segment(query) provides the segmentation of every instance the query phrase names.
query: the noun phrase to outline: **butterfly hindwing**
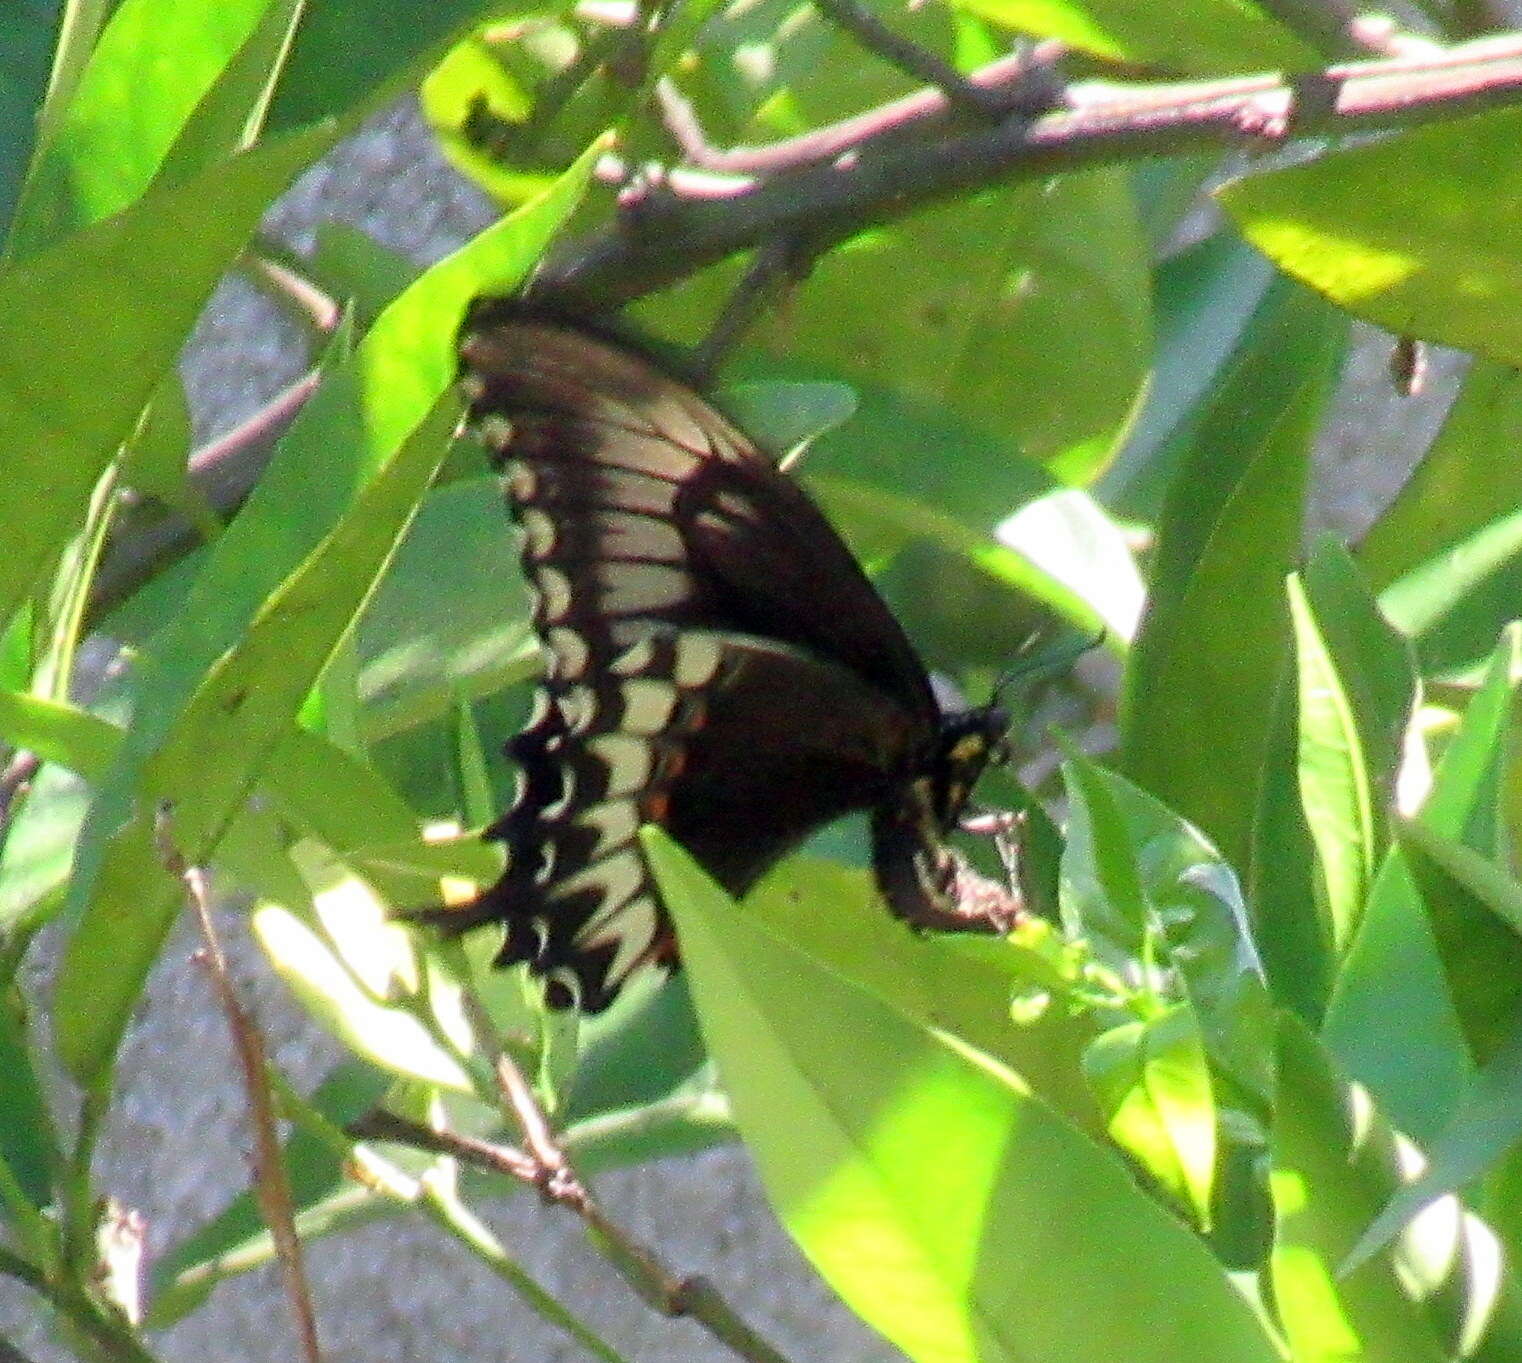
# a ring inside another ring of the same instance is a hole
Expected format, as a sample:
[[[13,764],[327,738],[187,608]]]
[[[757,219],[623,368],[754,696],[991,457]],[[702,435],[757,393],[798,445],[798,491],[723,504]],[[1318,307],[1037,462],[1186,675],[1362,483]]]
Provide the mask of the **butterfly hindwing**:
[[[499,962],[525,961],[553,984],[552,1001],[573,999],[590,1012],[605,1006],[635,966],[674,961],[674,942],[668,917],[638,851],[637,829],[644,822],[662,823],[730,892],[741,893],[776,860],[828,819],[879,800],[910,736],[900,709],[847,670],[770,640],[670,629],[657,631],[619,655],[595,685],[547,686],[540,692],[538,713],[511,747],[522,768],[514,807],[488,832],[507,842],[508,868],[501,880],[462,912],[470,922],[502,921],[508,929]],[[775,717],[775,736],[763,746],[751,741],[755,724]],[[747,760],[733,762],[739,744]]]
[[[494,920],[505,927],[500,963],[523,962],[547,981],[547,1002],[597,1012],[638,966],[677,962],[671,923],[638,847],[637,828],[647,821],[665,826],[724,887],[738,895],[817,827],[851,810],[873,811],[879,880],[900,917],[946,926],[960,864],[940,845],[971,781],[948,784],[950,740],[923,667],[893,616],[816,505],[712,406],[638,353],[569,324],[489,301],[474,308],[460,342],[471,418],[502,471],[547,665],[534,716],[508,748],[521,771],[515,805],[487,832],[507,843],[508,863],[502,878],[468,906],[429,918],[463,929]],[[983,751],[956,768],[977,775]]]

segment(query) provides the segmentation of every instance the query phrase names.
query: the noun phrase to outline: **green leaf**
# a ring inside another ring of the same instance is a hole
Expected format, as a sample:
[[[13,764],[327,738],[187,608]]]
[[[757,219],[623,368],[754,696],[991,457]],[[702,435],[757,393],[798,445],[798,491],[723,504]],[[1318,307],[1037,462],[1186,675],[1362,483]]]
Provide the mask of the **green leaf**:
[[[787,357],[856,384],[890,388],[901,399],[933,405],[1003,445],[1007,465],[1017,451],[1071,484],[1084,484],[1107,462],[1144,380],[1152,336],[1145,250],[1124,176],[1109,170],[1065,176],[1049,183],[994,189],[970,200],[874,228],[819,261],[796,308],[790,309],[784,332]],[[882,280],[894,280],[895,307],[883,309]],[[987,484],[979,489],[984,512],[990,507]],[[916,463],[948,457],[919,452]],[[960,261],[958,270],[948,272],[939,262]]]
[[[1110,948],[1107,962],[1132,976],[1155,942],[1180,978],[1195,1009],[1210,1061],[1264,1114],[1272,1102],[1272,1010],[1235,875],[1202,834],[1132,783],[1076,756],[1063,766],[1071,808],[1063,866],[1063,917],[1070,934]]]
[[[1514,366],[1478,361],[1470,368],[1438,434],[1414,472],[1359,545],[1357,559],[1378,590],[1383,591],[1431,561],[1444,559],[1449,582],[1466,570],[1465,557],[1450,552],[1492,524],[1511,517],[1522,502],[1522,466],[1501,454],[1522,445],[1522,375]],[[1412,602],[1400,613],[1406,624],[1437,619],[1443,612],[1443,605]],[[1442,579],[1428,578],[1433,589],[1442,588]],[[1450,587],[1449,600],[1458,594]]]
[[[1303,574],[1290,578],[1289,599],[1297,646],[1300,798],[1316,846],[1322,894],[1335,950],[1346,949],[1388,842],[1388,815],[1401,758],[1404,732],[1416,695],[1410,646],[1380,616],[1349,557],[1336,540],[1320,539]]]
[[[745,912],[766,932],[807,956],[818,970],[846,978],[925,1028],[944,1030],[988,1058],[990,1063],[1016,1072],[1040,1098],[1090,1135],[1102,1136],[1103,1122],[1081,1075],[1081,1055],[1094,1034],[1093,1020],[1051,1008],[1017,1026],[1010,1026],[1010,998],[1031,985],[1032,952],[1010,942],[885,932],[884,905],[873,875],[834,863],[799,857],[784,862],[747,896]]]
[[[306,0],[264,0],[257,23],[227,62],[179,132],[165,156],[156,176],[161,183],[176,183],[249,144],[257,137],[297,26],[306,9]]]
[[[1014,550],[1052,582],[1068,589],[1089,607],[1117,648],[1134,639],[1146,594],[1133,552],[1119,526],[1086,492],[1064,488],[1032,499],[1001,523],[996,531],[1000,543]]]
[[[1138,6],[1125,0],[975,0],[958,0],[959,5],[1000,25],[1041,37],[1055,38],[1071,46],[1105,58],[1140,61],[1173,70],[1203,74],[1249,71],[1264,67],[1300,70],[1317,65],[1317,52],[1262,12],[1263,7],[1222,0],[1194,0],[1187,4]]]
[[[52,1124],[32,1056],[25,1005],[19,990],[10,981],[0,981],[0,1177],[38,1210],[50,1205],[54,1170],[61,1167],[61,1157],[55,1145]],[[9,1206],[9,1200],[0,1196],[0,1212],[11,1222],[13,1230],[30,1229],[16,1226],[18,1208]]]
[[[0,28],[0,69],[7,73],[0,85],[0,225],[9,222],[30,159],[44,96],[49,84],[50,59],[54,49],[55,32],[59,27],[59,7],[55,0],[32,0],[9,7],[7,24]]]
[[[448,713],[457,696],[471,701],[538,674],[542,663],[530,616],[530,598],[518,566],[518,555],[496,477],[464,479],[433,491],[424,501],[385,578],[367,606],[358,629],[365,736],[372,741]]]
[[[465,700],[458,700],[452,714],[452,771],[458,796],[457,803],[462,819],[467,826],[483,827],[496,817],[495,802],[485,748],[471,708]]]
[[[809,487],[835,523],[843,527],[856,551],[898,553],[918,540],[928,540],[954,557],[1004,609],[969,612],[964,598],[954,601],[954,613],[963,624],[970,615],[988,625],[981,633],[983,661],[1009,659],[1027,642],[1033,626],[1042,620],[1037,603],[1091,633],[1100,620],[1095,608],[1031,557],[978,532],[968,530],[951,517],[902,492],[850,478],[832,475],[809,478]],[[922,620],[912,609],[900,612],[916,636],[928,633],[934,621]],[[947,610],[946,592],[925,590],[919,589],[920,604]],[[1102,603],[1124,613],[1125,592],[1123,588],[1105,595]],[[1117,627],[1116,640],[1125,638]]]
[[[213,666],[144,772],[150,787],[172,797],[175,835],[192,859],[206,855],[229,815],[246,796],[279,736],[289,727],[335,646],[365,600],[443,457],[458,411],[448,400],[426,417],[361,493],[333,532],[266,602],[242,640]]]
[[[1522,362],[1522,325],[1511,303],[1522,283],[1522,170],[1514,154],[1522,129],[1522,114],[1511,108],[1408,131],[1304,164],[1240,179],[1217,193],[1249,241],[1282,268],[1359,316],[1398,333],[1462,348],[1514,365]]]
[[[1431,922],[1437,950],[1470,1054],[1477,1066],[1483,1067],[1511,1034],[1522,1009],[1522,887],[1479,853],[1434,833],[1417,821],[1400,827],[1401,848]]]
[[[392,301],[416,279],[419,271],[403,254],[386,248],[357,228],[343,222],[327,222],[316,226],[314,250],[305,265],[315,283],[331,296],[351,301],[356,319],[362,327],[368,327]]]
[[[32,752],[45,761],[58,763],[87,778],[98,778],[108,769],[119,745],[121,734],[117,727],[102,719],[64,703],[10,692],[0,692],[0,738],[14,747]]]
[[[1267,756],[1275,695],[1289,640],[1282,582],[1298,555],[1308,454],[1321,405],[1342,350],[1345,325],[1324,303],[1302,290],[1286,286],[1270,290],[1271,322],[1255,326],[1252,349],[1241,351],[1193,434],[1192,445],[1170,489],[1161,525],[1149,601],[1135,646],[1123,710],[1122,754],[1126,773],[1208,834],[1232,864],[1247,868],[1254,819]]]
[[[1114,514],[1156,518],[1178,459],[1188,446],[1187,432],[1238,349],[1253,346],[1253,327],[1272,324],[1273,310],[1260,308],[1273,275],[1272,266],[1231,232],[1224,230],[1159,265],[1154,283],[1157,338],[1152,373],[1141,404],[1112,463],[1102,475],[1096,490]]]
[[[1397,848],[1388,856],[1373,886],[1361,925],[1337,975],[1322,1028],[1322,1040],[1348,1074],[1366,1086],[1393,1123],[1422,1143],[1430,1140],[1448,1119],[1473,1075],[1473,1067],[1444,974],[1433,931],[1403,854]]]
[[[1274,1001],[1292,1009],[1309,1027],[1319,1027],[1327,1005],[1337,964],[1328,917],[1317,900],[1315,850],[1300,796],[1297,688],[1285,683],[1277,693],[1254,836],[1254,851],[1247,893],[1254,939],[1258,944]]]
[[[175,189],[152,192],[126,212],[82,232],[0,276],[0,315],[12,320],[0,337],[0,522],[9,527],[7,550],[0,572],[0,618],[8,618],[58,545],[78,522],[102,471],[133,429],[216,281],[242,249],[268,202],[331,142],[333,129],[321,128],[253,149]],[[112,373],[113,381],[81,398],[78,373]]]
[[[95,45],[65,114],[46,142],[24,189],[9,249],[15,257],[28,257],[79,228],[112,215],[142,197],[197,106],[269,8],[284,10],[284,26],[290,26],[290,6],[282,0],[228,0],[212,7],[173,0],[121,0]],[[208,169],[210,158],[195,165],[186,158],[181,171]]]
[[[362,605],[445,452],[451,399],[440,400],[453,376],[453,335],[471,295],[520,280],[580,197],[596,153],[595,146],[549,195],[509,217],[427,272],[378,321],[352,359],[306,408],[287,439],[347,438],[351,464],[349,500],[328,503],[335,527],[300,560],[290,562],[302,546],[278,508],[253,498],[217,545],[184,613],[159,641],[160,672],[145,681],[138,714],[110,778],[98,795],[77,854],[71,901],[82,915],[64,956],[58,984],[58,1046],[76,1076],[96,1075],[111,1059],[132,1005],[176,909],[176,895],[144,895],[126,932],[119,905],[96,893],[96,882],[120,845],[132,868],[146,835],[143,815],[130,813],[141,788],[174,797],[174,834],[188,862],[205,860],[348,624]],[[248,557],[250,545],[273,539],[277,548],[260,559],[261,571],[290,574],[261,607]],[[345,490],[327,440],[316,454],[323,487]],[[194,602],[230,576],[236,589],[202,613]],[[116,957],[109,980],[101,978],[97,963],[104,951]],[[297,504],[318,501],[307,488]],[[254,528],[238,536],[245,515]],[[221,640],[236,646],[217,657]]]
[[[1429,1162],[1416,1178],[1396,1191],[1350,1251],[1343,1272],[1353,1271],[1402,1233],[1427,1207],[1461,1191],[1499,1163],[1522,1138],[1522,1033],[1513,1017],[1510,1033],[1493,1052],[1463,1097],[1451,1120],[1428,1151]]]
[[[140,772],[144,787],[171,801],[172,835],[189,864],[205,863],[251,788],[272,748],[291,723],[331,651],[365,597],[444,454],[455,413],[443,403],[358,496],[348,516],[266,603],[241,643],[218,660]],[[66,950],[56,992],[59,1052],[76,1076],[94,1076],[110,1061],[135,996],[178,908],[177,895],[145,896],[128,934],[118,920],[119,906],[87,895],[83,890],[84,912]],[[101,952],[114,952],[118,966],[108,979],[97,978]],[[116,768],[136,774],[130,737]],[[104,843],[108,863],[117,837],[112,832]],[[127,826],[141,826],[141,815]]]
[[[1424,909],[1403,852],[1397,849],[1387,857],[1372,890],[1362,923],[1339,973],[1323,1029],[1323,1039],[1352,1077],[1365,1084],[1396,1126],[1425,1143],[1441,1131],[1473,1077],[1474,1067],[1448,985],[1432,924]],[[1499,853],[1495,813],[1498,798],[1502,741],[1515,722],[1517,630],[1510,630],[1498,646],[1483,684],[1469,703],[1462,724],[1449,743],[1419,817],[1424,829],[1492,857]],[[1401,1019],[1398,1031],[1388,1027],[1391,1016]]]
[[[957,1038],[899,1009],[846,974],[827,970],[731,902],[674,846],[654,833],[646,846],[677,923],[704,1030],[769,1196],[789,1230],[840,1296],[916,1360],[1024,1360],[1168,1363],[1200,1353],[1220,1363],[1278,1357],[1261,1326],[1200,1243],[1138,1190],[1120,1165],[1031,1095],[1018,1077]],[[850,1046],[820,1045],[820,1037],[850,1037]]]
[[[123,484],[172,508],[194,524],[204,540],[213,540],[222,527],[206,496],[189,480],[187,463],[192,438],[191,419],[183,385],[177,370],[167,370],[143,417],[142,422],[124,450],[120,475]]]
[[[1106,1114],[1108,1134],[1185,1207],[1199,1226],[1209,1229],[1217,1152],[1215,1107],[1204,1048],[1192,1010],[1180,1004],[1144,1022],[1121,1024],[1098,1036],[1084,1057],[1085,1073]]]
[[[1339,1280],[1338,1271],[1363,1228],[1397,1182],[1391,1133],[1368,1114],[1360,1121],[1347,1085],[1336,1076],[1314,1039],[1287,1013],[1280,1020],[1278,1052],[1280,1086],[1273,1131],[1271,1180],[1277,1217],[1277,1233],[1271,1261],[1273,1287],[1281,1321],[1296,1360],[1318,1363],[1355,1358],[1373,1363],[1436,1363],[1449,1357],[1435,1329],[1403,1290],[1394,1265],[1382,1254]]]
[[[790,382],[772,381],[738,384],[716,394],[716,402],[737,426],[778,457],[779,462],[790,463],[802,456],[817,437],[850,421],[857,409],[857,396],[849,385],[832,382]]]
[[[554,13],[561,6],[534,1],[498,3],[484,10],[479,0],[440,0],[421,6],[406,0],[329,0],[311,5],[299,29],[269,115],[270,128],[279,129],[338,114],[356,117],[390,103],[415,81],[418,71],[435,61],[484,18],[500,24],[517,15],[537,11]]]
[[[514,206],[541,189],[545,176],[542,170],[521,170],[479,131],[482,120],[488,118],[498,125],[525,124],[533,108],[533,97],[525,83],[515,78],[494,45],[475,32],[453,45],[422,81],[418,93],[423,116],[436,135],[442,151],[457,170],[469,178],[501,205]]]
[[[310,1014],[352,1053],[398,1076],[414,1078],[462,1093],[473,1092],[471,1079],[455,1053],[410,1005],[391,1006],[386,999],[415,993],[419,984],[418,966],[404,928],[384,924],[384,909],[367,886],[332,863],[320,862],[313,854],[303,872],[312,878],[316,908],[327,930],[340,923],[340,914],[350,914],[350,926],[374,930],[374,939],[365,943],[352,933],[346,938],[355,951],[352,959],[329,943],[302,915],[280,905],[264,904],[255,910],[251,922],[256,937],[277,973],[284,979]]]

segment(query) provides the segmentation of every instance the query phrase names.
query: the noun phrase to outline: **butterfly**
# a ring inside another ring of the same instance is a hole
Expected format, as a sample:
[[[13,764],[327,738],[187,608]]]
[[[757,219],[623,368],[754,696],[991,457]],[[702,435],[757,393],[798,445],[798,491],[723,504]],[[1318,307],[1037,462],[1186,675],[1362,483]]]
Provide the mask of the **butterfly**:
[[[875,877],[890,911],[918,928],[1006,930],[1020,914],[1019,897],[976,873],[944,843],[1011,722],[1000,706],[944,710],[910,641],[834,529],[803,489],[711,404],[629,343],[507,299],[476,301],[460,333],[461,379],[472,423],[502,474],[546,664],[531,716],[507,748],[520,770],[514,804],[485,834],[506,844],[506,872],[472,902],[429,916],[455,932],[494,922],[506,929],[497,964],[523,962],[544,981],[548,1006],[600,1012],[641,965],[677,965],[676,935],[636,836],[641,823],[662,825],[729,893],[739,896],[818,827],[852,811],[869,813]]]

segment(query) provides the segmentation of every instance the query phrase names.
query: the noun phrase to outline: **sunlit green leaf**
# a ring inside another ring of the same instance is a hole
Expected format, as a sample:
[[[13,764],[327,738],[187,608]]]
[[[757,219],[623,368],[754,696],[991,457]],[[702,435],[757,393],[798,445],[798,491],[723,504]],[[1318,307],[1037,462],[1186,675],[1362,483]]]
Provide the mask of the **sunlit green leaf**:
[[[264,905],[255,911],[252,921],[254,933],[279,974],[299,997],[312,1016],[356,1054],[393,1073],[417,1078],[461,1092],[471,1092],[471,1080],[460,1064],[418,1018],[404,1008],[387,1006],[362,985],[319,935],[296,914],[276,905]]]
[[[1281,1083],[1273,1130],[1272,1186],[1278,1227],[1272,1259],[1273,1286],[1279,1314],[1296,1359],[1325,1363],[1356,1357],[1374,1363],[1437,1363],[1448,1356],[1437,1331],[1403,1290],[1394,1265],[1384,1255],[1366,1261],[1346,1278],[1337,1276],[1347,1254],[1376,1209],[1397,1183],[1392,1134],[1368,1113],[1354,1110],[1352,1091],[1337,1078],[1319,1047],[1298,1023],[1285,1014],[1280,1023],[1278,1053]]]
[[[1152,1019],[1111,1028],[1096,1039],[1085,1055],[1085,1072],[1105,1110],[1109,1135],[1190,1210],[1197,1224],[1208,1229],[1211,1218],[1211,1200],[1217,1154],[1216,1116],[1205,1053],[1192,1010],[1178,1005]]]
[[[453,336],[470,296],[520,280],[579,199],[598,151],[594,147],[550,194],[512,215],[427,272],[379,318],[350,362],[340,366],[285,438],[295,446],[320,432],[341,438],[306,452],[318,460],[330,524],[289,525],[267,481],[216,545],[196,589],[205,601],[217,583],[232,576],[236,589],[207,603],[205,614],[190,605],[157,642],[158,672],[146,674],[139,713],[81,837],[70,901],[82,915],[65,954],[59,985],[59,1048],[74,1074],[93,1075],[110,1060],[138,990],[171,922],[176,904],[165,883],[139,897],[129,933],[117,919],[121,908],[96,895],[96,881],[115,856],[128,857],[132,869],[146,833],[145,815],[132,812],[143,787],[174,796],[174,833],[189,861],[204,860],[376,580],[445,452],[452,399],[442,398],[454,374]],[[348,478],[334,477],[332,447],[350,450]],[[308,485],[295,498],[308,516],[323,509]],[[279,586],[262,602],[261,577],[250,570],[249,553],[259,551],[264,584]],[[117,964],[107,981],[95,969],[98,955],[109,949]]]
[[[1409,646],[1381,617],[1341,545],[1327,537],[1319,542],[1303,574],[1290,578],[1289,600],[1296,640],[1299,728],[1299,789],[1307,823],[1317,848],[1322,904],[1329,916],[1333,945],[1340,950],[1347,946],[1388,841],[1387,822],[1415,688]]]
[[[1315,65],[1316,52],[1263,13],[1264,7],[1236,4],[1226,0],[1195,0],[1191,3],[1139,7],[1122,0],[960,0],[965,7],[998,23],[1042,37],[1051,37],[1102,57],[1139,60],[1181,71],[1204,73],[1253,70],[1262,67],[1282,67],[1293,70]]]
[[[113,214],[142,196],[200,101],[269,8],[282,11],[275,26],[286,29],[292,20],[289,0],[233,0],[213,6],[185,3],[181,0],[121,0],[93,50],[67,111],[32,171],[20,205],[11,249],[18,258],[29,256],[77,229]],[[202,158],[196,166],[187,156],[183,169],[205,170],[212,158]]]
[[[1031,1094],[1017,1076],[953,1036],[907,1014],[845,974],[824,969],[729,901],[672,845],[653,836],[647,846],[676,919],[705,1031],[766,1188],[784,1223],[836,1291],[915,1360],[1042,1360],[1169,1362],[1201,1352],[1220,1362],[1278,1357],[1256,1319],[1199,1242],[1139,1191],[1120,1166]],[[850,1037],[850,1045],[820,1045],[820,1037]]]
[[[1514,226],[1522,215],[1522,173],[1514,153],[1522,128],[1522,113],[1505,109],[1412,130],[1302,164],[1242,178],[1217,194],[1248,239],[1283,270],[1308,283],[1350,311],[1397,333],[1460,347],[1512,364],[1522,363],[1522,330],[1513,302],[1522,284],[1522,236]]]
[[[27,321],[0,334],[0,522],[8,527],[7,552],[0,570],[0,617],[8,618],[52,551],[78,521],[101,472],[130,433],[217,279],[243,247],[268,202],[331,141],[332,129],[320,128],[284,140],[267,142],[174,189],[151,193],[126,212],[79,233],[0,276],[0,315]],[[115,376],[85,403],[78,399],[77,375],[83,371]],[[218,212],[204,211],[214,199]]]

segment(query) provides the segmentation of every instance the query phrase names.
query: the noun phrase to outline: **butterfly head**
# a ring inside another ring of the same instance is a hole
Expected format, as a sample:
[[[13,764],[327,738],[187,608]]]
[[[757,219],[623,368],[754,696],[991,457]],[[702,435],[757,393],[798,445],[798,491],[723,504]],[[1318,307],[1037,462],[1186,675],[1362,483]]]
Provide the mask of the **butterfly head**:
[[[990,763],[997,764],[1007,760],[1011,717],[1003,707],[995,704],[945,715],[941,722],[937,759],[934,764],[934,805],[936,817],[943,829],[948,830],[958,821],[976,783]]]

